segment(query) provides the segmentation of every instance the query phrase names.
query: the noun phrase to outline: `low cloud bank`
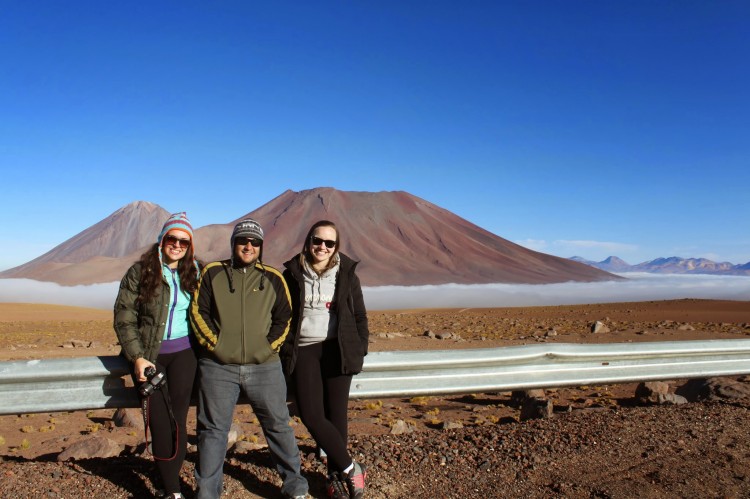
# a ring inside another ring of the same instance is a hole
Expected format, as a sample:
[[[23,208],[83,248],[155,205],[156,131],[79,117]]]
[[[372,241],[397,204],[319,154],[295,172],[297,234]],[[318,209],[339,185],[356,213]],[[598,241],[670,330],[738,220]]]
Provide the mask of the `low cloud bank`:
[[[589,283],[567,283],[536,285],[512,284],[461,285],[457,284],[407,287],[388,286],[363,289],[367,306],[371,310],[388,309],[462,307],[490,307],[563,305],[660,300],[690,298],[737,300],[750,300],[750,277],[739,276],[685,275],[665,275],[642,273],[623,273],[627,280]]]
[[[74,286],[62,286],[55,283],[37,281],[28,279],[0,279],[0,302],[31,303],[39,303],[108,309],[112,310],[119,286],[119,282]]]
[[[660,300],[690,298],[735,300],[750,301],[750,277],[739,276],[683,275],[665,275],[641,273],[620,274],[628,280],[590,283],[565,283],[540,285],[496,284],[476,285],[394,286],[368,287],[363,290],[368,309],[375,310],[417,308],[467,307],[489,307],[562,305]],[[111,309],[117,294],[118,282],[81,286],[67,287],[52,283],[21,279],[0,279],[0,302],[42,303]]]

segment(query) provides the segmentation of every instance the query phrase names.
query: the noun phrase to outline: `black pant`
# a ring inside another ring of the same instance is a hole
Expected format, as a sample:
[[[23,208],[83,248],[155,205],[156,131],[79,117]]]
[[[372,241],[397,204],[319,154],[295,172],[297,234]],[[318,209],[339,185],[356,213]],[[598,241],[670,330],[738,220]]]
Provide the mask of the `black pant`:
[[[147,414],[152,442],[152,453],[166,493],[180,492],[179,474],[186,455],[187,439],[186,422],[197,365],[196,356],[192,348],[169,354],[159,354],[155,363],[158,371],[166,374],[169,399],[177,428],[176,443],[168,407],[166,394],[156,391],[149,397]],[[142,384],[136,380],[136,386]]]
[[[344,471],[353,461],[347,452],[348,430],[347,415],[349,394],[352,376],[341,374],[340,350],[336,339],[299,348],[296,364],[293,374],[296,402],[303,422],[317,443],[327,454],[330,471]]]

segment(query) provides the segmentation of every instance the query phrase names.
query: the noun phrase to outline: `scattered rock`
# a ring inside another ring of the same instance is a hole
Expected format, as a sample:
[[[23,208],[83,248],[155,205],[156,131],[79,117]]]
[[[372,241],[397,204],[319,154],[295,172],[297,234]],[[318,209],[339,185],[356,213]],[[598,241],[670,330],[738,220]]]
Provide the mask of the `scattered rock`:
[[[403,420],[399,419],[392,424],[390,434],[395,435],[399,435],[407,433],[411,433],[414,431],[414,427]]]
[[[237,423],[232,423],[232,424],[228,433],[227,448],[228,449],[234,446],[237,441],[242,433],[242,429]]]
[[[684,397],[676,394],[670,393],[665,394],[659,394],[657,398],[657,404],[662,405],[680,405],[688,403],[687,399]]]
[[[108,438],[101,436],[91,436],[75,443],[67,448],[57,456],[57,461],[77,460],[95,458],[106,458],[119,456],[123,450],[123,446]]]
[[[553,403],[551,400],[540,398],[533,398],[526,398],[522,404],[521,409],[520,418],[522,421],[532,419],[543,419],[552,417],[553,413]]]
[[[71,345],[72,348],[89,348],[92,346],[92,342],[88,341],[81,340],[77,340],[73,339],[66,343],[67,344]]]
[[[447,421],[446,421],[441,424],[440,428],[444,430],[459,429],[463,428],[464,427],[462,423],[461,422]]]
[[[384,333],[378,333],[376,336],[379,338],[386,339],[401,338],[405,337],[405,335],[400,333],[397,333],[388,332]]]
[[[711,378],[699,378],[690,380],[680,387],[675,390],[675,393],[682,396],[691,402],[704,401],[702,400],[714,401],[724,399],[743,399],[750,398],[750,385],[746,383],[728,378],[718,377]]]
[[[638,384],[635,391],[635,397],[638,403],[643,404],[655,404],[659,403],[659,397],[668,394],[670,386],[668,383],[660,381],[652,381],[648,382],[643,382]]]
[[[266,448],[267,445],[259,443],[251,442],[244,440],[238,441],[233,445],[232,451],[237,454],[245,454],[249,452],[257,450]]]
[[[610,331],[609,327],[601,321],[596,321],[591,327],[591,332],[596,334],[601,333],[609,333]]]
[[[542,399],[546,398],[544,389],[531,389],[529,390],[513,390],[511,393],[511,403],[517,406],[521,406],[527,398],[537,398]]]
[[[141,409],[131,408],[118,408],[112,416],[112,420],[117,427],[130,427],[142,430],[144,429],[144,422]]]

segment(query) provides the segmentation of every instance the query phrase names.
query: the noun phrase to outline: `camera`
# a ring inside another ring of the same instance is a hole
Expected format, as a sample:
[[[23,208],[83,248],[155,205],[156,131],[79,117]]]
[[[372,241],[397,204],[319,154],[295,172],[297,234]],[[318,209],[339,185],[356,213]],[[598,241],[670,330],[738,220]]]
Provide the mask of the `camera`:
[[[153,394],[157,390],[161,389],[166,383],[166,378],[164,373],[155,371],[157,370],[153,367],[147,367],[144,373],[148,380],[139,387],[139,392],[143,397],[147,397]]]

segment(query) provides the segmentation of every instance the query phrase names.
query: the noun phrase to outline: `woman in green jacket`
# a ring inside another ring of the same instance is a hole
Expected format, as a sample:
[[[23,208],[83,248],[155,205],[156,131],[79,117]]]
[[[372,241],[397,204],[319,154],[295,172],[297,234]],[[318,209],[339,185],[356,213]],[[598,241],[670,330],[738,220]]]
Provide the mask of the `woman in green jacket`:
[[[152,451],[162,483],[164,497],[181,498],[179,474],[186,454],[186,421],[197,364],[196,356],[191,346],[187,314],[191,296],[197,285],[199,267],[193,251],[193,229],[185,213],[174,214],[166,221],[156,242],[127,272],[121,281],[114,309],[114,328],[122,349],[122,354],[131,364],[131,373],[137,387],[146,386],[150,389],[141,393],[145,418],[152,436]],[[163,377],[166,381],[165,386],[155,383]]]

